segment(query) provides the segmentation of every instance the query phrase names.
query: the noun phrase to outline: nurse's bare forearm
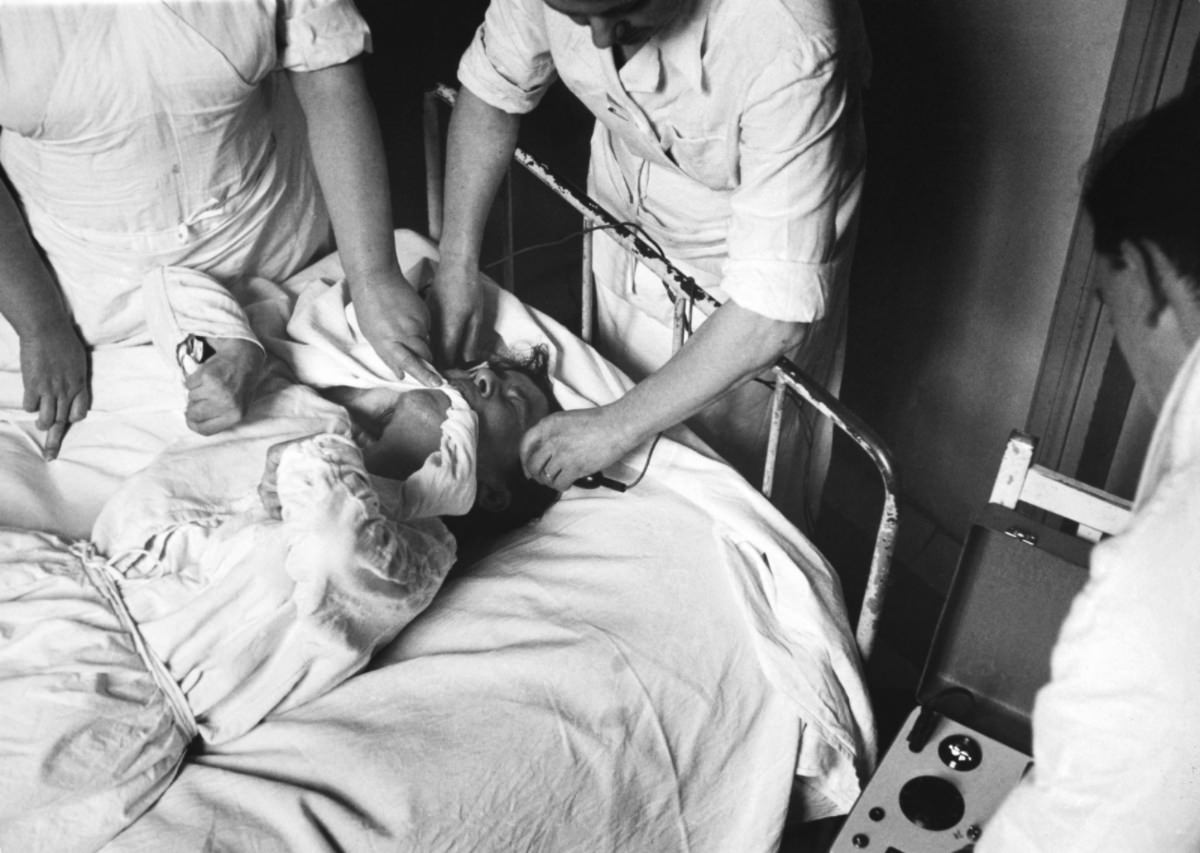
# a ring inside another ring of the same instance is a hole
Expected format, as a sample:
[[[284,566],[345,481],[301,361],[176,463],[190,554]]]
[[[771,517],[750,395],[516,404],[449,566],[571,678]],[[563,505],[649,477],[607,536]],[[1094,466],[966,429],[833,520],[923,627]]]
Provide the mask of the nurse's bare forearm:
[[[332,222],[340,256],[352,287],[398,270],[393,238],[392,213],[386,163],[378,122],[358,61],[351,62],[311,72],[294,72],[290,76],[307,121],[309,144],[318,179]]]
[[[56,328],[70,329],[72,322],[56,282],[37,251],[25,221],[15,201],[4,182],[0,178],[0,311],[23,339],[39,332]]]
[[[643,380],[611,406],[614,422],[619,424],[632,446],[661,431],[684,421],[724,394],[764,371],[801,342],[808,329],[806,324],[774,320],[730,302],[719,308],[666,364]]]
[[[507,113],[485,102],[463,85],[460,90],[450,121],[445,175],[445,206],[440,251],[442,263],[472,272],[478,268],[480,247],[488,213],[502,178],[511,163],[521,116]]]

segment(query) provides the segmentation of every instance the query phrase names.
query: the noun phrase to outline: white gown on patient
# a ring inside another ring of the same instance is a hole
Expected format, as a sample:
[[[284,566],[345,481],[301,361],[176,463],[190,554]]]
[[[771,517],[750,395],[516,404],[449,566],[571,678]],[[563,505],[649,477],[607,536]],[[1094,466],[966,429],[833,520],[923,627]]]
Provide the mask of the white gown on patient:
[[[368,657],[427,605],[454,558],[454,541],[436,516],[411,517],[412,508],[464,513],[474,492],[474,454],[457,452],[458,430],[446,429],[442,446],[408,488],[367,476],[345,420],[288,448],[278,466],[278,487],[283,519],[269,519],[256,493],[268,447],[308,431],[293,411],[311,412],[310,389],[291,386],[270,396],[270,413],[247,425],[233,441],[173,447],[114,496],[98,519],[93,539],[98,552],[111,557],[111,577],[147,645],[179,685],[202,738],[214,744],[242,734],[265,716],[316,697],[367,663]]]
[[[169,784],[195,734],[212,744],[233,739],[266,717],[315,698],[351,675],[428,605],[454,560],[454,542],[436,514],[466,512],[474,502],[477,418],[454,388],[443,389],[451,401],[439,448],[403,483],[366,475],[345,411],[271,369],[243,423],[214,437],[193,436],[174,445],[121,487],[100,513],[91,542],[69,546],[49,535],[0,531],[0,687],[0,848],[27,850],[94,849],[146,811]],[[296,439],[281,456],[276,477],[283,518],[268,518],[257,493],[269,447]],[[206,300],[163,303],[171,320],[195,329]],[[220,296],[182,270],[160,280],[188,286],[158,291]]]
[[[148,809],[171,781],[196,733],[211,743],[231,739],[263,719],[326,692],[354,672],[428,605],[454,560],[454,541],[437,518],[394,522],[384,513],[404,514],[402,489],[391,489],[385,506],[371,488],[342,413],[300,386],[273,394],[264,416],[246,425],[241,438],[213,447],[172,448],[174,455],[128,482],[98,519],[95,542],[71,546],[44,533],[0,532],[0,759],[0,848],[27,851],[94,850]],[[255,501],[266,447],[324,422],[331,430],[291,445],[281,458],[277,477],[282,519],[269,519]],[[438,452],[434,465],[454,502],[469,493],[450,482],[475,471],[452,470]]]

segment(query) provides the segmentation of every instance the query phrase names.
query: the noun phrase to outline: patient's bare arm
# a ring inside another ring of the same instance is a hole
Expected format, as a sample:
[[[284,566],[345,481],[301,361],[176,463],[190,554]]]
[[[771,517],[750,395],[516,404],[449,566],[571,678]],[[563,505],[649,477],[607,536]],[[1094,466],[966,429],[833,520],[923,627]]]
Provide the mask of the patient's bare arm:
[[[56,457],[68,424],[83,419],[90,406],[86,352],[52,274],[40,257],[14,199],[0,175],[0,311],[19,335],[25,410],[38,413],[37,428],[47,431],[43,452],[48,460]]]
[[[364,463],[369,473],[395,480],[403,480],[420,469],[428,457],[440,448],[443,422],[446,418],[449,405],[447,395],[440,390],[428,388],[403,391],[384,387],[366,388],[333,387],[321,389],[321,395],[345,407],[360,431]]]

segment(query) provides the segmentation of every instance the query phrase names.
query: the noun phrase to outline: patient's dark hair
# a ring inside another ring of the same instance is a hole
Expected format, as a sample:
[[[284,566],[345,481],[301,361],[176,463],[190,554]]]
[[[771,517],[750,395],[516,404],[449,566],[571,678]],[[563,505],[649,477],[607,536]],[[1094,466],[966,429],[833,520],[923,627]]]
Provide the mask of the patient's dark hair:
[[[477,503],[466,515],[442,518],[460,543],[467,538],[490,540],[540,518],[561,495],[558,491],[525,477],[522,468],[517,464],[507,484],[510,494],[508,505],[502,510],[496,511],[484,509]],[[555,396],[549,374],[549,349],[544,345],[537,345],[525,353],[505,352],[487,359],[488,367],[499,373],[516,372],[527,376],[546,397],[550,412],[562,411],[562,407]]]
[[[1194,91],[1176,99],[1115,131],[1089,165],[1083,200],[1093,224],[1095,249],[1111,259],[1120,258],[1120,247],[1123,241],[1149,241],[1157,245],[1179,272],[1195,283],[1200,282],[1200,99]]]

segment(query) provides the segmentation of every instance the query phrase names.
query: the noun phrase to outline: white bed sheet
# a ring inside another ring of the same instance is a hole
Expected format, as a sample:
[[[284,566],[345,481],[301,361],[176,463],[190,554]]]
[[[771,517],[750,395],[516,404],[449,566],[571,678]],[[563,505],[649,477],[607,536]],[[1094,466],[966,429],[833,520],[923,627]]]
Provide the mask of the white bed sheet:
[[[750,486],[723,464],[682,443],[663,439],[641,484],[627,494],[573,489],[548,514],[452,580],[431,607],[367,671],[306,706],[281,714],[219,749],[193,757],[160,802],[108,847],[113,851],[497,850],[764,850],[773,848],[781,829],[793,773],[799,774],[811,816],[848,810],[874,757],[871,715],[837,581],[819,554]],[[628,381],[565,329],[498,290],[497,326],[509,344],[552,343],[559,396],[567,408],[613,399]],[[150,422],[176,431],[182,417],[143,411],[135,421],[105,427],[122,447]],[[436,250],[412,232],[397,232],[397,248],[405,267],[413,271]],[[293,284],[340,273],[335,255],[292,279]],[[105,465],[99,440],[94,453],[75,454],[99,470]],[[632,479],[644,458],[634,453],[625,479]]]

